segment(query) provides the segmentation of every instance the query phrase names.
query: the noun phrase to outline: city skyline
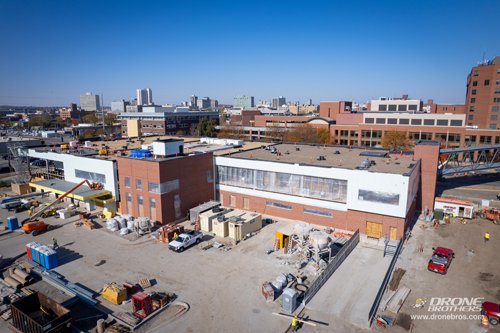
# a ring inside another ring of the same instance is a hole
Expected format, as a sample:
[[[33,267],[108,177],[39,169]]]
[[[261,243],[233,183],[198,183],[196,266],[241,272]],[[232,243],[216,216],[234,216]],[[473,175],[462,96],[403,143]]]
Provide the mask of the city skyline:
[[[464,103],[467,75],[472,67],[484,59],[491,59],[500,54],[500,39],[494,34],[500,3],[490,0],[470,4],[464,1],[424,2],[412,3],[358,1],[340,4],[320,1],[308,6],[301,2],[237,3],[227,1],[167,3],[150,3],[146,6],[133,6],[131,2],[105,2],[67,3],[62,1],[22,3],[7,1],[0,4],[0,28],[10,33],[0,35],[0,41],[7,52],[0,53],[0,105],[68,105],[88,90],[104,96],[102,104],[108,107],[113,100],[132,99],[138,87],[151,87],[155,92],[155,103],[181,103],[194,94],[218,99],[221,104],[231,104],[235,96],[245,95],[268,101],[277,96],[285,96],[287,100],[306,103],[310,97],[317,105],[322,100],[352,100],[362,103],[382,96],[395,97],[405,94],[423,100],[430,98],[439,103]],[[140,39],[142,47],[134,46],[133,39]],[[138,24],[130,24],[131,17]]]

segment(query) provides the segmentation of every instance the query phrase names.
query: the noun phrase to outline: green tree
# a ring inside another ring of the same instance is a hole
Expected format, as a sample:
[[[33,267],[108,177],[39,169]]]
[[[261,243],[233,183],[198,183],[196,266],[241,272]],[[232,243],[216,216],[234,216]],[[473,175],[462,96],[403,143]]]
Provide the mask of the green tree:
[[[287,131],[284,135],[284,140],[291,142],[316,143],[325,143],[329,142],[329,136],[326,130],[322,129],[318,130],[318,129],[310,125],[306,124],[307,125],[301,125]]]
[[[384,133],[384,136],[381,143],[383,148],[386,148],[399,151],[401,150],[404,151],[410,150],[413,146],[412,142],[407,136],[407,132],[395,131],[389,131]]]
[[[88,114],[82,117],[81,119],[83,123],[90,123],[95,124],[99,121],[98,120],[95,114],[96,113],[90,113],[92,114]]]
[[[196,132],[198,136],[200,136],[215,137],[216,133],[215,125],[214,121],[207,118],[204,118],[200,119],[198,124],[196,128]]]

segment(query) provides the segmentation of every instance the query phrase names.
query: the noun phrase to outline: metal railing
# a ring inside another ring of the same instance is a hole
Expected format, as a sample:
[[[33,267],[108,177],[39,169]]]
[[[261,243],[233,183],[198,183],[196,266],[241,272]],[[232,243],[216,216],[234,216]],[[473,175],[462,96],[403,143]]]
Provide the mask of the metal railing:
[[[328,264],[326,268],[320,275],[311,285],[304,294],[303,304],[307,304],[319,290],[327,281],[330,277],[338,268],[347,257],[357,245],[359,242],[360,237],[359,234],[359,229],[353,235],[343,246],[337,254]]]
[[[383,295],[391,277],[395,264],[402,249],[404,241],[403,237],[399,242],[399,244],[395,252],[388,269],[386,273],[383,281],[378,291],[377,295],[371,308],[369,314],[368,318],[369,326],[371,327],[374,318],[377,312]]]

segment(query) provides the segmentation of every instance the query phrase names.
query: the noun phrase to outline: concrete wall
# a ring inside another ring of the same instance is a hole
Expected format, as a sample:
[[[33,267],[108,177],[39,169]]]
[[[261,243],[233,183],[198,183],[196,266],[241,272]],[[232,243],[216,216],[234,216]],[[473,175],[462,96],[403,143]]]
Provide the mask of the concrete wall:
[[[36,158],[62,162],[63,164],[65,180],[77,183],[81,182],[84,178],[77,177],[75,171],[76,169],[89,172],[93,172],[102,174],[106,177],[103,183],[105,189],[111,191],[117,200],[119,200],[118,181],[116,162],[112,160],[108,160],[96,158],[72,155],[70,154],[50,152],[37,152],[33,149],[29,149],[28,152],[29,156]]]

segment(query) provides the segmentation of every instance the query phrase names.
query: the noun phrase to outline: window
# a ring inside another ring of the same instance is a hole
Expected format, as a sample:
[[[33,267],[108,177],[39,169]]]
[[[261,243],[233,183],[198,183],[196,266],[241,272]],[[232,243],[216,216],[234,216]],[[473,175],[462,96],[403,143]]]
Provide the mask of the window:
[[[156,208],[156,202],[155,198],[149,198],[149,207],[152,208]]]
[[[500,98],[493,98],[493,103],[500,103]]]
[[[285,209],[290,210],[292,209],[292,206],[276,202],[267,201],[266,203],[266,207],[267,206],[275,208]]]
[[[490,84],[490,80],[484,80],[484,85],[487,86]]]
[[[446,119],[438,119],[437,122],[437,126],[448,126],[448,120]]]
[[[424,125],[430,126],[434,126],[435,122],[434,119],[424,119]]]
[[[126,188],[130,188],[130,178],[128,177],[124,177],[124,184]]]
[[[417,111],[418,107],[416,104],[413,104],[408,106],[409,111]]]
[[[235,207],[236,207],[236,196],[232,195],[230,195],[230,206]]]
[[[397,109],[397,105],[389,105],[388,108],[389,111],[396,111]]]
[[[208,183],[212,183],[213,181],[213,172],[214,171],[211,170],[207,171],[207,181]]]
[[[492,106],[492,110],[490,111],[494,112],[498,112],[499,110],[499,106]]]
[[[490,124],[489,127],[491,129],[496,129],[496,124]]]
[[[405,125],[409,124],[409,119],[404,118],[400,118],[402,119],[399,119],[399,124],[401,125]]]
[[[397,124],[397,118],[388,118],[387,120],[387,124]]]
[[[379,124],[385,124],[385,118],[376,118],[376,123]]]
[[[468,120],[474,120],[474,115],[469,115],[468,118]]]
[[[488,136],[480,136],[480,141],[479,139],[480,144],[491,144],[492,142],[492,137]]]
[[[470,103],[475,103],[476,99],[475,98],[471,98],[470,101]]]
[[[378,111],[387,111],[387,105],[383,104],[380,104],[379,107]]]
[[[127,192],[126,195],[126,200],[127,202],[131,202],[132,201],[132,197],[131,193]]]
[[[497,115],[491,115],[490,118],[490,120],[495,121],[499,118],[498,117]]]
[[[474,70],[474,71],[473,75],[476,76],[478,76],[479,72],[479,70]]]
[[[358,193],[358,200],[365,201],[375,202],[380,203],[392,205],[399,205],[399,194],[390,193],[377,191],[363,190],[360,189]]]
[[[136,179],[136,189],[141,190],[142,188],[142,180],[140,179]]]
[[[422,119],[411,119],[411,125],[421,125],[422,121]]]
[[[495,83],[496,85],[500,85],[500,80],[496,80]]]
[[[160,185],[157,183],[152,182],[148,182],[148,191],[154,193],[160,193]]]
[[[462,120],[450,120],[450,126],[462,126]]]
[[[473,89],[471,93],[472,95],[476,95],[477,91],[476,89]]]
[[[143,196],[139,195],[137,197],[137,201],[138,205],[142,205],[143,203]]]
[[[473,81],[472,84],[472,86],[477,86],[478,84],[478,82],[477,81]]]
[[[500,89],[495,89],[495,93],[494,91],[495,94],[500,94]]]
[[[250,202],[249,198],[245,197],[243,199],[243,209],[248,210],[250,209]]]
[[[365,123],[369,124],[373,124],[374,122],[374,118],[365,118]]]
[[[86,179],[92,182],[106,183],[106,179],[105,175],[100,173],[92,172],[76,169],[75,170],[75,176],[78,178]]]
[[[403,105],[398,105],[398,111],[402,111],[403,112],[407,111],[407,105],[401,104]]]
[[[304,213],[311,214],[313,214],[328,217],[333,217],[333,214],[330,212],[320,210],[309,208],[308,209],[307,207],[303,209]]]
[[[474,112],[475,108],[475,106],[470,106],[470,107],[469,111],[472,112]]]
[[[165,182],[164,182],[160,184],[160,193],[162,194],[172,192],[179,189],[180,187],[180,183],[178,179],[177,179],[169,181]]]

